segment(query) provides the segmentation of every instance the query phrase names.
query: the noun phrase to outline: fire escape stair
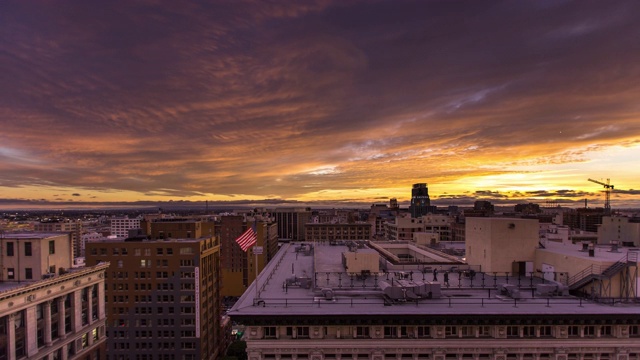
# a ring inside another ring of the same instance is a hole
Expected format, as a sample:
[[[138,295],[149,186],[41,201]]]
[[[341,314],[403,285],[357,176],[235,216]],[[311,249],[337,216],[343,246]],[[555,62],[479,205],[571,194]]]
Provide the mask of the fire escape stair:
[[[569,281],[569,290],[572,291],[578,290],[588,284],[592,281],[597,279],[601,280],[606,279],[610,280],[611,278],[619,273],[628,266],[627,262],[618,261],[602,271],[598,271],[600,267],[595,265],[591,265],[579,273],[572,277]]]

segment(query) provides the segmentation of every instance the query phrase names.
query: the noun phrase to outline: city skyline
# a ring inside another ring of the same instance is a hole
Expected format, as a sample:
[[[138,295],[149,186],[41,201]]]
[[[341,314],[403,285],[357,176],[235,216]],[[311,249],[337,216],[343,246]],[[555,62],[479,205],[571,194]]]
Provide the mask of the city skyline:
[[[409,201],[411,184],[427,182],[433,204],[463,204],[478,199],[504,204],[553,200],[568,206],[604,206],[603,187],[586,179],[609,180],[616,187],[611,197],[612,208],[640,207],[638,152],[640,147],[640,47],[639,3],[632,1],[594,2],[560,1],[490,2],[462,1],[322,1],[269,3],[260,1],[149,2],[83,2],[7,1],[0,5],[0,63],[3,69],[0,85],[0,208],[169,202],[215,202],[255,204],[331,204],[380,203],[396,197],[403,205]]]

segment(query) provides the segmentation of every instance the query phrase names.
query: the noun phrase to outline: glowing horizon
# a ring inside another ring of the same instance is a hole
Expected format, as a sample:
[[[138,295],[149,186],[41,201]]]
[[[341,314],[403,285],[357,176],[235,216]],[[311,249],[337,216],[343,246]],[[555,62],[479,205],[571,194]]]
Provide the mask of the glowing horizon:
[[[434,202],[460,202],[478,198],[500,203],[557,201],[578,207],[586,198],[593,206],[603,206],[602,188],[586,179],[609,179],[615,187],[611,207],[640,207],[640,162],[640,53],[631,34],[640,32],[638,1],[618,1],[613,4],[527,1],[515,4],[433,1],[335,1],[266,3],[259,1],[240,2],[119,3],[92,1],[62,5],[40,0],[36,5],[7,0],[1,25],[4,73],[0,101],[0,209],[24,204],[109,203],[157,201],[227,201],[276,199],[293,202],[378,203],[393,198],[408,202],[412,183],[427,182]]]

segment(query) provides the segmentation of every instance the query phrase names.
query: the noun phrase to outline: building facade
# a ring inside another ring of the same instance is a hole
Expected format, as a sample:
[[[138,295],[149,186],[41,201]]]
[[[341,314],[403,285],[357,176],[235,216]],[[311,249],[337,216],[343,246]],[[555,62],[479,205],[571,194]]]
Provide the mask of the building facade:
[[[496,279],[493,274],[476,273],[472,276],[445,272],[441,273],[409,272],[403,269],[381,273],[372,271],[358,276],[346,273],[340,254],[358,255],[345,247],[317,244],[311,252],[297,250],[297,244],[285,244],[276,257],[256,281],[257,289],[250,287],[229,312],[231,319],[244,325],[248,359],[334,360],[464,360],[635,360],[640,358],[640,312],[637,304],[631,301],[622,306],[605,305],[558,293],[540,293],[550,285],[538,278],[516,277]]]
[[[307,242],[330,242],[346,240],[351,240],[355,241],[360,240],[371,240],[372,224],[365,222],[358,222],[356,223],[312,223],[306,224],[306,233],[305,238]]]
[[[110,218],[111,226],[111,235],[121,238],[125,238],[128,236],[129,230],[138,229],[141,227],[141,218],[133,218],[124,217],[120,218]]]
[[[71,234],[72,245],[73,253],[73,257],[79,257],[84,256],[84,253],[81,240],[83,229],[83,225],[81,221],[53,221],[51,222],[42,222],[34,224],[34,231],[39,232],[67,232]]]
[[[602,218],[602,223],[598,230],[598,244],[610,244],[615,243],[624,246],[636,247],[640,246],[640,218],[634,217],[610,216],[606,216]]]
[[[305,225],[310,222],[312,213],[309,208],[278,208],[273,210],[271,214],[274,218],[274,220],[277,225],[279,239],[287,241],[300,241],[304,240],[305,232]]]
[[[0,281],[11,282],[33,281],[65,272],[73,266],[73,252],[71,234],[55,232],[29,232],[27,233],[8,233],[0,237],[0,249],[2,249],[2,256],[0,256],[0,265],[2,269]]]
[[[466,257],[468,263],[480,266],[483,272],[512,272],[514,262],[533,262],[535,257],[535,250],[538,246],[540,237],[538,220],[533,219],[501,218],[470,217],[466,219],[466,237],[465,241]]]
[[[222,350],[223,336],[221,323],[220,274],[220,246],[217,237],[194,239],[150,240],[134,239],[130,241],[108,240],[87,243],[87,264],[110,262],[106,283],[107,343],[109,360],[157,360],[218,359]]]
[[[48,360],[67,359],[105,359],[106,353],[105,342],[106,338],[105,327],[104,280],[107,264],[98,264],[94,266],[70,269],[72,261],[72,250],[70,234],[50,233],[9,233],[2,236],[0,243],[3,278],[0,282],[0,359],[44,359]]]
[[[221,290],[222,296],[240,297],[255,279],[257,265],[257,273],[261,272],[264,267],[276,254],[278,247],[277,225],[267,219],[253,220],[242,215],[221,216],[216,232],[220,235],[221,249],[221,271],[222,285]],[[251,248],[245,253],[235,241],[249,227],[255,226],[256,236],[256,246],[262,247],[262,253],[256,256]]]

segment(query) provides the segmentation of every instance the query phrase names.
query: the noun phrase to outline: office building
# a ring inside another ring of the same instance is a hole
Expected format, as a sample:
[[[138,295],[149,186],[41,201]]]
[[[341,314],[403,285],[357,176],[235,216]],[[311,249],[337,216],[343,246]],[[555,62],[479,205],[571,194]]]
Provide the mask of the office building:
[[[370,240],[371,238],[372,227],[370,223],[364,222],[355,222],[353,223],[310,223],[305,226],[306,230],[305,241],[310,242],[331,242],[349,240]]]
[[[312,213],[309,208],[278,208],[273,210],[271,214],[274,218],[274,220],[277,225],[279,239],[283,241],[300,241],[304,240],[305,232],[305,224],[310,223]]]
[[[129,234],[129,230],[138,229],[141,227],[141,218],[134,218],[123,217],[119,218],[110,218],[111,226],[111,235],[121,238],[126,238]]]
[[[217,359],[221,354],[224,335],[221,322],[220,275],[220,246],[217,237],[148,239],[144,236],[126,239],[108,239],[87,243],[87,264],[110,262],[106,284],[107,342],[109,360],[156,360]]]
[[[0,359],[44,359],[48,360],[67,359],[91,359],[104,360],[106,355],[105,340],[104,274],[108,264],[100,264],[90,267],[72,268],[72,247],[70,234],[30,232],[3,234],[0,239],[2,279],[0,283]]]

